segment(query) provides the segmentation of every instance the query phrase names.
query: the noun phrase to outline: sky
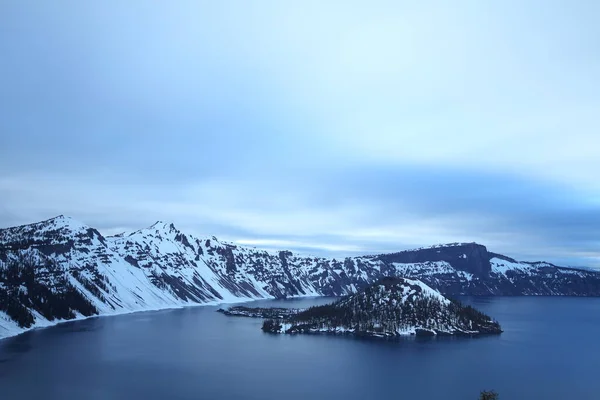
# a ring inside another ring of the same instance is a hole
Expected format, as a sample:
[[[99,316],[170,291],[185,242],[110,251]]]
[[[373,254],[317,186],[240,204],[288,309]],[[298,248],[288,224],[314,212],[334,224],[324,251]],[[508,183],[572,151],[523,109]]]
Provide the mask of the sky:
[[[564,265],[600,267],[600,24],[600,1],[466,1],[230,1],[104,1],[100,2],[5,0],[0,3],[0,228],[29,223],[65,214],[109,234],[146,227],[158,220],[172,222],[184,232],[270,249],[292,249],[303,253],[335,256],[378,253],[449,242],[480,242],[493,251],[524,260],[546,260]]]

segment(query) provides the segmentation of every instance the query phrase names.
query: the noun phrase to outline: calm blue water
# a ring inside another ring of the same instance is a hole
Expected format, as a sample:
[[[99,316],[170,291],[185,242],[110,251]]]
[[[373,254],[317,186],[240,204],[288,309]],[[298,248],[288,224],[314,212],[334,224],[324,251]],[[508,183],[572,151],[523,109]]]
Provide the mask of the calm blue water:
[[[8,399],[258,399],[262,400],[351,399],[414,399],[475,400],[480,390],[492,388],[499,392],[502,400],[521,399],[600,399],[600,299],[570,298],[518,298],[479,298],[466,300],[499,320],[506,331],[501,336],[472,339],[409,339],[398,342],[369,341],[327,336],[273,336],[261,333],[260,320],[227,317],[217,313],[214,307],[201,307],[86,320],[35,331],[0,342],[0,399]],[[280,302],[258,302],[262,304],[300,307],[326,301],[326,299],[305,299]]]

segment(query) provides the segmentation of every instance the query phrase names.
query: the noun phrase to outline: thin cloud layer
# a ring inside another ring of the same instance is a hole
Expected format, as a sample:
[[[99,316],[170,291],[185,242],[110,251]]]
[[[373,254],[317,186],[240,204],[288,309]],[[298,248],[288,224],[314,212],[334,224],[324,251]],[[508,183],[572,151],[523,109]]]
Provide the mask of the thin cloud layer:
[[[234,4],[183,1],[168,5],[128,2],[29,4],[8,1],[0,5],[0,87],[0,226],[10,226],[66,213],[108,233],[137,229],[160,219],[175,222],[180,228],[260,247],[296,249],[305,252],[336,255],[384,252],[443,242],[478,241],[497,251],[521,258],[600,267],[600,150],[598,117],[600,59],[596,50],[598,3],[522,2],[483,3],[405,2],[305,2],[294,5],[276,1]]]

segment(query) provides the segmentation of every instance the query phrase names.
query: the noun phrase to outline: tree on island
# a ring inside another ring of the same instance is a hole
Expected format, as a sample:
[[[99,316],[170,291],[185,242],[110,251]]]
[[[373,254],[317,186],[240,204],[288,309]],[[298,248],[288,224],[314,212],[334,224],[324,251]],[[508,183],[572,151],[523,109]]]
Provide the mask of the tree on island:
[[[282,324],[277,321],[270,319],[268,319],[263,321],[262,331],[273,333],[278,332],[282,329]]]
[[[492,390],[493,391],[482,391],[480,394],[479,400],[499,400],[499,396],[496,392]]]

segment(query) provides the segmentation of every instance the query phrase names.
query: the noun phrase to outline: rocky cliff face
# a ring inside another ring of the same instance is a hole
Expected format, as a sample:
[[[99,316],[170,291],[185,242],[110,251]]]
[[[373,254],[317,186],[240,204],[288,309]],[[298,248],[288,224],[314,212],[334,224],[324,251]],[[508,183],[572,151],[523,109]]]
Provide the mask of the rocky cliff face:
[[[386,263],[392,263],[409,264],[442,261],[447,263],[456,270],[467,272],[476,276],[483,277],[488,276],[491,271],[490,255],[485,246],[474,243],[455,243],[455,244],[435,246],[428,248],[404,251],[396,253],[380,255],[376,258]]]
[[[0,230],[0,300],[0,338],[30,327],[53,323],[53,319],[66,319],[93,314],[113,314],[198,304],[245,301],[250,299],[297,296],[340,296],[354,293],[385,276],[396,276],[419,280],[447,295],[567,295],[600,296],[600,272],[563,268],[546,263],[520,263],[510,258],[488,252],[484,246],[472,243],[447,245],[383,255],[335,259],[302,256],[291,252],[269,252],[222,242],[215,238],[198,238],[181,232],[173,225],[159,222],[148,228],[112,237],[104,237],[97,230],[63,216],[29,225]]]

